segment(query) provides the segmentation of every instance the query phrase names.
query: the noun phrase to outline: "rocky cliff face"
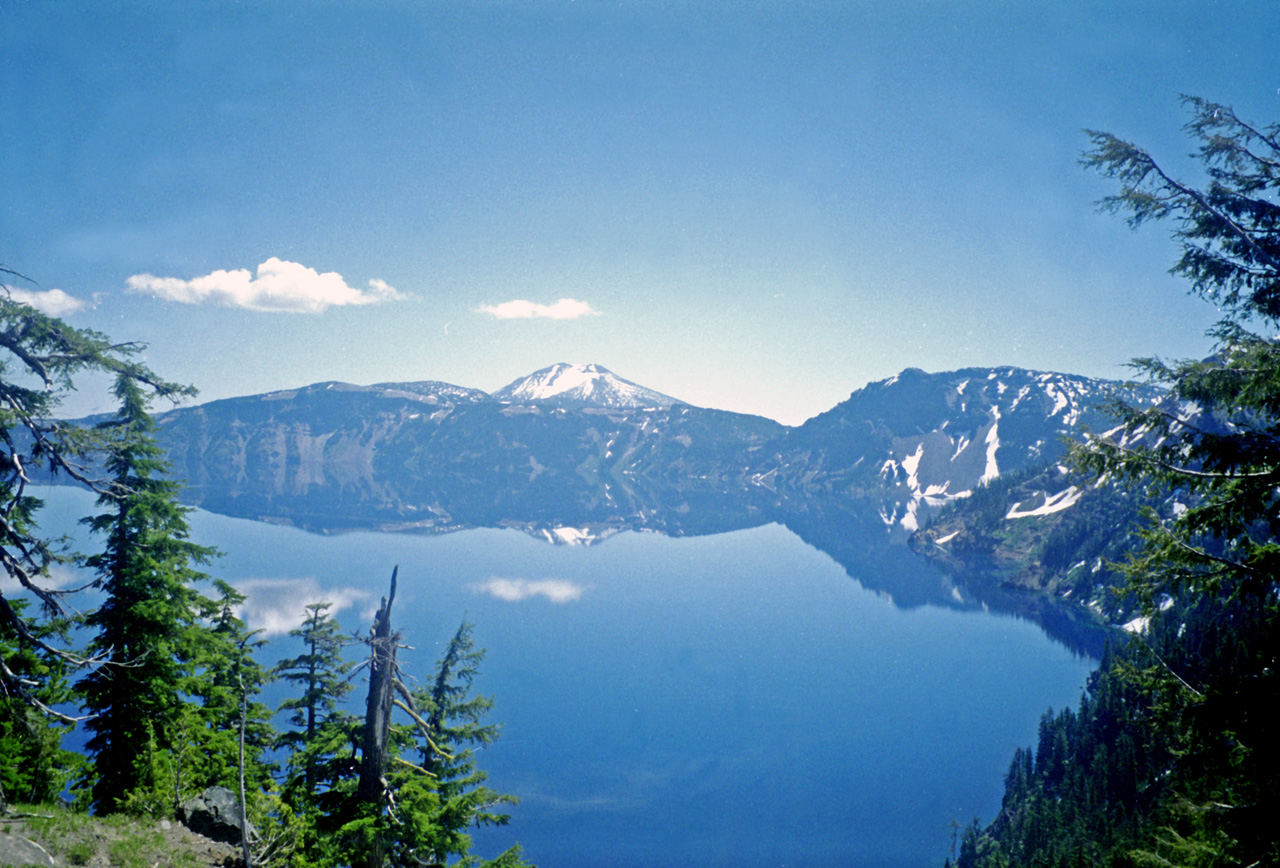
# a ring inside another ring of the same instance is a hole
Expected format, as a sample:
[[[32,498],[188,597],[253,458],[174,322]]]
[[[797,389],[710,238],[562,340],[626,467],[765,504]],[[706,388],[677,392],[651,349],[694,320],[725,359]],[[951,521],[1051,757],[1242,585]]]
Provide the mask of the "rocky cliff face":
[[[785,427],[766,419],[680,405],[656,409],[574,407],[498,402],[479,392],[429,384],[388,384],[366,387],[328,382],[301,389],[222,401],[162,414],[159,433],[178,475],[186,479],[188,500],[210,510],[254,517],[290,519],[307,525],[385,523],[436,529],[519,520],[526,515],[549,521],[561,516],[600,520],[617,515],[643,516],[670,501],[679,509],[683,497],[711,497],[748,488],[750,455],[762,445],[785,435]]]

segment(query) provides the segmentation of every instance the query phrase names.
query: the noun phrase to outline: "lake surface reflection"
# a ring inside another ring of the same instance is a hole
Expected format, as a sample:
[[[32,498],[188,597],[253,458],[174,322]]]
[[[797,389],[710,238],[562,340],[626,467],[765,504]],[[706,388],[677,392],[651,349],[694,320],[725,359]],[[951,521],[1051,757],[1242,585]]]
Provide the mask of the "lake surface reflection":
[[[778,523],[696,538],[624,531],[595,546],[550,545],[518,530],[478,529],[437,536],[358,532],[329,536],[195,511],[191,520],[195,539],[225,552],[211,571],[249,593],[248,621],[274,632],[271,658],[297,652],[282,634],[306,601],[331,599],[346,630],[364,632],[395,564],[401,569],[393,620],[413,649],[401,652],[402,665],[425,678],[456,625],[466,617],[488,654],[478,688],[495,697],[504,735],[480,757],[496,789],[521,796],[510,826],[478,833],[478,851],[491,857],[518,839],[530,860],[547,868],[615,866],[938,866],[950,850],[952,821],[990,820],[999,805],[1002,779],[1014,747],[1032,743],[1043,710],[1075,703],[1094,661],[1078,656],[1027,620],[973,608],[899,607],[873,582],[854,581],[845,567]],[[52,497],[51,512],[71,518],[89,507],[84,494],[61,488]]]

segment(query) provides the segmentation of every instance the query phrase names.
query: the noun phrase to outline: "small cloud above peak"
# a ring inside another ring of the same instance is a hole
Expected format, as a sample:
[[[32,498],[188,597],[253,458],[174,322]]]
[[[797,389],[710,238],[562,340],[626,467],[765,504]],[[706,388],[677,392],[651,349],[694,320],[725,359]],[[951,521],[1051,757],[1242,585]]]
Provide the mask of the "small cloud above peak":
[[[271,257],[259,265],[255,277],[246,269],[220,270],[189,280],[172,277],[159,277],[147,273],[130,276],[127,281],[128,292],[148,294],[167,300],[188,304],[212,303],[264,312],[319,313],[332,306],[364,305],[404,299],[403,295],[381,279],[371,279],[364,290],[350,287],[339,273],[333,272],[322,273],[298,263]]]
[[[569,298],[562,298],[550,305],[541,304],[525,300],[514,300],[494,305],[482,305],[477,312],[488,314],[498,319],[527,319],[531,318],[566,319],[576,319],[584,316],[600,314],[589,303]]]

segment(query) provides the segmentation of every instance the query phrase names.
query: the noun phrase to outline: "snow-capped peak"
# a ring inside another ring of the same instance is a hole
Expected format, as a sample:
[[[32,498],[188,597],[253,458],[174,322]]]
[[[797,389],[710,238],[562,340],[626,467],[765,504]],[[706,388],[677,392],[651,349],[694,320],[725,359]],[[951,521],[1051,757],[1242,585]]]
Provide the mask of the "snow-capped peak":
[[[500,401],[516,403],[552,403],[566,405],[617,408],[667,407],[679,402],[671,397],[621,378],[600,365],[559,363],[517,380],[494,392],[492,397]]]

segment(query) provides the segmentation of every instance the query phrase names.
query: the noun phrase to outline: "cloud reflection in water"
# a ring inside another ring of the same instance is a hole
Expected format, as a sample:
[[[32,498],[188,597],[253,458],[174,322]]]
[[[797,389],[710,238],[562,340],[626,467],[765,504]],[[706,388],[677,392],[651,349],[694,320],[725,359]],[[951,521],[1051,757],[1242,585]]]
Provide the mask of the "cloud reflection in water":
[[[494,577],[484,582],[473,584],[469,586],[474,594],[487,594],[497,599],[510,602],[518,602],[537,596],[545,597],[549,601],[556,604],[562,604],[578,600],[588,588],[565,580],[551,579],[535,581]]]

